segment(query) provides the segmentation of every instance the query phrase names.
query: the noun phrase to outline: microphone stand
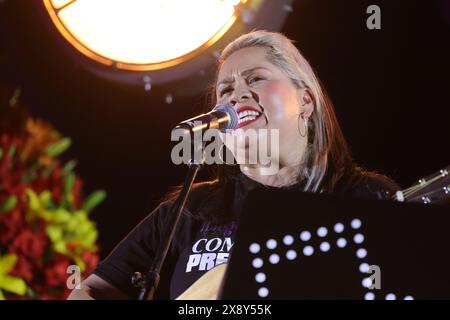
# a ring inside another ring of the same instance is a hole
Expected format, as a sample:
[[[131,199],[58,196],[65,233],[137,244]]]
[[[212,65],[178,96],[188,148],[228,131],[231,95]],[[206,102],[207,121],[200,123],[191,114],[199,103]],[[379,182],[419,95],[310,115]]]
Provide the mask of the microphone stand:
[[[167,230],[163,237],[163,241],[159,246],[152,264],[146,276],[144,277],[138,272],[135,273],[132,278],[132,282],[135,286],[141,288],[138,300],[153,300],[156,291],[160,280],[160,271],[164,262],[172,241],[180,218],[191,190],[194,181],[201,167],[204,163],[204,143],[194,143],[194,156],[196,151],[201,153],[200,160],[190,160],[188,164],[188,171],[181,190],[171,210]]]

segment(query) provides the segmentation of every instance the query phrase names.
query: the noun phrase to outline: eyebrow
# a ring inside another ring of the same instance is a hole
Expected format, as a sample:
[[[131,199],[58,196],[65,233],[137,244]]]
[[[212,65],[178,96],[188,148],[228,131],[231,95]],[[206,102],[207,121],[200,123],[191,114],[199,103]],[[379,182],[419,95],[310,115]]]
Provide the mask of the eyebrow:
[[[240,73],[241,76],[245,76],[255,71],[256,70],[261,69],[269,71],[270,70],[266,68],[261,66],[257,66],[257,67],[250,68],[245,70]],[[223,84],[226,84],[234,82],[232,77],[227,77],[218,83],[217,86],[218,87]]]

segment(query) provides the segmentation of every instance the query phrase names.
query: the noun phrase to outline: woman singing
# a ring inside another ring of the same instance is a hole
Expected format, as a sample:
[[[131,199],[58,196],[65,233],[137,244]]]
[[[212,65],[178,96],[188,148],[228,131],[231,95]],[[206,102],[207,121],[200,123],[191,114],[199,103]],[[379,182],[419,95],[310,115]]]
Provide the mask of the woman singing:
[[[399,189],[395,183],[382,175],[364,170],[355,164],[336,118],[333,107],[312,68],[291,41],[282,34],[263,31],[256,31],[243,35],[232,42],[223,50],[218,64],[216,80],[211,96],[214,104],[227,104],[233,106],[241,119],[239,126],[243,131],[250,129],[277,129],[279,133],[279,151],[277,158],[278,171],[268,176],[265,165],[242,163],[235,165],[218,165],[216,179],[194,185],[164,265],[156,298],[169,299],[178,297],[204,274],[214,267],[227,262],[235,240],[235,235],[244,202],[250,190],[257,188],[275,189],[282,188],[300,192],[330,193],[362,198],[383,199],[384,191],[392,192]],[[81,299],[136,298],[139,290],[133,286],[130,279],[136,270],[145,274],[150,266],[161,239],[175,194],[171,196],[145,218],[109,255],[82,284],[82,288],[72,292],[69,299]],[[229,150],[234,154],[240,149],[245,149],[249,146],[240,138],[238,144]]]

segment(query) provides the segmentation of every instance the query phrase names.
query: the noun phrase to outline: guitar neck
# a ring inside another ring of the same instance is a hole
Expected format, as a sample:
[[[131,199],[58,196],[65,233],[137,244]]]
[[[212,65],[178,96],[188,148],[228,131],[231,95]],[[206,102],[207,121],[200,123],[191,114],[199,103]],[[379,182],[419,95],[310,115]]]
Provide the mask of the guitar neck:
[[[445,167],[447,168],[442,169],[435,173],[418,180],[418,183],[406,189],[398,191],[392,196],[393,199],[402,202],[418,202],[428,204],[445,204],[450,203],[450,178],[449,174],[450,170],[450,166]]]

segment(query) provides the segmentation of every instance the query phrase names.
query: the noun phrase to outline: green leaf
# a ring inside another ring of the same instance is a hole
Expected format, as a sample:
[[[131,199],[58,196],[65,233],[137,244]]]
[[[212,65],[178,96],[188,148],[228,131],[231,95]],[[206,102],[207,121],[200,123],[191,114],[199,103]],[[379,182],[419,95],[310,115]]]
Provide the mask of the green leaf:
[[[64,189],[64,193],[66,196],[70,194],[71,194],[72,190],[75,180],[75,174],[73,173],[69,173],[66,178],[65,180]]]
[[[38,162],[40,161],[35,161],[24,173],[21,178],[22,182],[30,182],[36,179],[38,175],[38,170],[41,166],[42,165]]]
[[[63,173],[67,174],[71,173],[77,164],[77,161],[75,160],[71,160],[65,164],[62,170],[63,172]]]
[[[16,150],[16,146],[15,145],[11,145],[10,150],[9,148],[8,154],[9,158],[13,158],[15,154]]]
[[[43,176],[46,178],[48,178],[52,172],[56,165],[56,161],[52,161],[47,167],[46,166],[43,172]]]
[[[31,171],[32,170],[28,170],[26,171],[25,171],[21,178],[21,182],[26,183],[33,181],[37,178],[37,174],[36,173]]]
[[[13,209],[17,204],[17,197],[15,196],[9,196],[3,203],[0,207],[0,213],[7,213]]]
[[[94,192],[84,201],[84,202],[82,206],[82,210],[84,210],[88,212],[90,211],[103,201],[106,197],[106,191],[102,190],[98,190]]]
[[[53,157],[57,156],[65,151],[70,147],[71,143],[71,139],[69,138],[64,138],[52,144],[45,149],[44,153],[49,156]]]
[[[52,211],[56,210],[59,206],[59,205],[55,203],[51,200],[50,199],[47,203],[46,201],[45,207],[47,210]]]
[[[13,94],[9,100],[9,105],[10,107],[14,107],[16,106],[20,96],[21,92],[21,88],[19,87],[18,87],[14,90]]]
[[[53,129],[50,133],[51,137],[55,138],[59,138],[60,137],[60,133],[58,131],[54,130]]]

